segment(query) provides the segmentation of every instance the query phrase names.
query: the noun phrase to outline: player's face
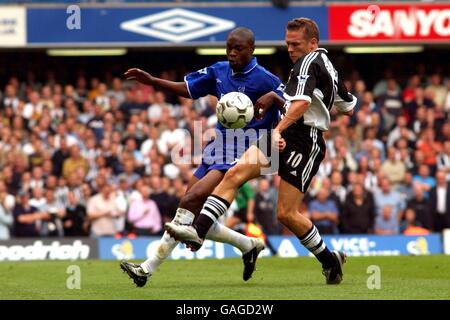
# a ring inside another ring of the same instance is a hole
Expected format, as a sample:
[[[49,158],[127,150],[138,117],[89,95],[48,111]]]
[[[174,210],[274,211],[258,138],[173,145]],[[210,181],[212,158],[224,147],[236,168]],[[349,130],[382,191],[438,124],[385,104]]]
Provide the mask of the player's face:
[[[254,47],[249,43],[249,40],[244,37],[237,35],[230,35],[227,40],[227,49],[226,47],[227,58],[229,62],[231,67],[234,71],[238,71],[245,67],[251,60],[253,56]]]
[[[306,39],[304,35],[303,29],[298,29],[296,30],[286,30],[285,39],[288,51],[290,57],[292,62],[294,63],[301,57],[309,53],[315,49],[317,44],[317,39],[313,38],[309,40]]]

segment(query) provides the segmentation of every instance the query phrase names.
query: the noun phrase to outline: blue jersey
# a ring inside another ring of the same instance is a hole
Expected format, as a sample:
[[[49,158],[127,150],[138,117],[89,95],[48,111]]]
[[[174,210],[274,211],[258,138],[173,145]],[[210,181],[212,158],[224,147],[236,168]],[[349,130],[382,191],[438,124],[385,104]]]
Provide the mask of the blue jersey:
[[[195,99],[208,95],[214,95],[219,99],[224,95],[228,93],[237,91],[245,94],[255,103],[262,96],[269,92],[274,91],[282,97],[282,83],[277,77],[258,64],[255,57],[241,72],[234,72],[231,68],[228,61],[222,61],[200,70],[189,74],[184,78],[191,97]],[[253,119],[247,126],[242,129],[245,132],[257,133],[253,135],[246,136],[245,144],[236,142],[235,139],[225,139],[230,129],[225,128],[217,121],[216,133],[221,135],[223,139],[211,141],[205,149],[203,155],[203,162],[214,167],[208,167],[208,171],[212,169],[225,170],[229,168],[231,163],[238,159],[246,151],[250,144],[254,143],[260,136],[260,132],[269,132],[279,120],[279,112],[276,106],[271,106],[266,112],[264,118],[260,120]],[[222,152],[216,152],[221,149]]]

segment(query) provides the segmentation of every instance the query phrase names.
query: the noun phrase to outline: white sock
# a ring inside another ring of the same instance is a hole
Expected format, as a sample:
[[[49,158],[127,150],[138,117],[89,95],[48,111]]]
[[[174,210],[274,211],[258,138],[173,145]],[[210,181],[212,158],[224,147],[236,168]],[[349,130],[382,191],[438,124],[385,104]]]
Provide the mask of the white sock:
[[[242,253],[246,253],[250,251],[254,247],[254,243],[250,238],[227,227],[216,221],[211,227],[206,235],[206,238],[212,240],[223,243],[227,243],[232,245],[236,247],[242,251]]]
[[[149,258],[140,265],[146,273],[153,274],[156,270],[164,261],[170,254],[179,242],[172,238],[166,231],[160,241],[156,251],[151,253]],[[178,208],[175,216],[172,222],[179,224],[187,225],[191,225],[194,219],[195,215],[191,212],[187,210],[182,208]]]

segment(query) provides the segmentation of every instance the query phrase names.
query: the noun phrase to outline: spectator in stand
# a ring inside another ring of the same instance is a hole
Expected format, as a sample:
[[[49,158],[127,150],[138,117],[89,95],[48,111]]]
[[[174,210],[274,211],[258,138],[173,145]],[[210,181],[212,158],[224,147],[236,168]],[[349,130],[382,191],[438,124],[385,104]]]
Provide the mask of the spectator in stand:
[[[424,154],[425,157],[424,162],[429,166],[436,166],[436,158],[437,154],[442,148],[441,144],[435,140],[435,134],[433,128],[426,128],[422,133],[419,140],[417,141],[416,146],[417,150],[421,150]]]
[[[377,216],[375,222],[375,234],[380,235],[389,235],[398,234],[400,230],[399,231],[400,226],[397,216],[393,215],[393,207],[389,205],[385,205],[381,208],[381,212]]]
[[[412,209],[414,212],[415,218],[419,224],[421,226],[427,229],[432,230],[434,226],[433,215],[432,217],[429,201],[430,200],[426,199],[422,184],[414,184],[414,193],[413,198],[409,200],[407,204],[407,208]]]
[[[399,232],[399,222],[403,216],[403,212],[406,206],[404,201],[398,192],[392,190],[391,183],[388,178],[385,177],[380,180],[380,189],[374,193],[374,199],[376,212],[375,227],[375,233],[380,234],[394,234]]]
[[[125,95],[122,89],[122,82],[120,78],[116,77],[115,77],[112,82],[112,86],[110,90],[108,90],[107,95],[110,99],[113,98],[116,100],[119,105],[121,105],[125,100]]]
[[[333,194],[339,212],[342,212],[342,207],[346,199],[347,191],[345,187],[343,185],[343,178],[341,173],[337,171],[335,171],[331,174],[331,178],[330,180],[331,184],[329,189],[332,196]]]
[[[415,99],[415,90],[420,87],[421,81],[420,82],[420,77],[416,74],[415,74],[408,79],[408,83],[406,88],[403,90],[402,95],[403,101],[407,104],[411,102]]]
[[[442,84],[442,79],[440,75],[436,73],[436,74],[431,75],[430,80],[430,84],[426,89],[427,92],[430,92],[434,102],[438,109],[442,109],[443,108],[447,93],[447,88],[443,85]]]
[[[396,80],[392,78],[387,80],[387,90],[385,94],[381,95],[378,99],[378,104],[379,108],[384,107],[388,113],[395,117],[400,116],[403,110],[403,102],[399,88]]]
[[[90,228],[91,236],[97,237],[106,236],[114,236],[117,232],[114,221],[117,217],[123,215],[124,213],[120,211],[115,200],[115,196],[109,183],[105,183],[98,188],[99,192],[88,200],[87,207],[87,216],[91,226]]]
[[[334,201],[330,198],[328,189],[322,187],[317,194],[317,199],[311,201],[308,207],[308,209],[311,219],[321,234],[332,234],[337,233],[337,226],[339,221],[338,210],[336,205]]]
[[[404,163],[397,159],[397,152],[395,148],[391,147],[387,151],[388,159],[384,161],[381,167],[382,172],[387,176],[388,176],[392,184],[396,186],[402,182],[404,178],[406,172],[406,168]]]
[[[406,117],[402,116],[399,116],[396,121],[396,127],[389,133],[387,142],[387,146],[389,147],[393,147],[397,141],[401,138],[405,138],[409,141],[415,141],[416,139],[414,132],[413,132],[407,128],[407,121]]]
[[[39,210],[43,212],[48,214],[48,219],[43,219],[39,226],[40,236],[49,237],[55,236],[60,237],[64,236],[64,232],[62,220],[66,215],[66,211],[62,203],[58,202],[55,198],[53,190],[45,190],[45,202]]]
[[[3,200],[0,194],[0,241],[3,240],[9,240],[10,238],[10,230],[13,225],[14,218],[10,211],[7,208],[3,202]]]
[[[135,171],[135,165],[133,157],[128,159],[123,161],[124,165],[124,169],[123,173],[120,174],[118,178],[121,179],[126,179],[128,185],[132,185],[136,183],[136,181],[140,178],[138,174]]]
[[[444,103],[443,109],[446,114],[447,114],[447,118],[450,118],[450,81],[447,81],[447,92],[446,97]]]
[[[433,101],[425,97],[425,93],[423,88],[421,87],[416,87],[414,90],[414,98],[412,101],[408,102],[405,109],[408,116],[409,122],[411,125],[415,118],[417,118],[417,113],[419,109],[424,112],[427,109],[433,109],[435,105]]]
[[[84,159],[80,153],[80,149],[79,149],[78,145],[72,145],[70,148],[70,157],[63,161],[62,175],[67,179],[74,172],[80,167],[84,169],[84,172],[88,173],[89,167],[88,161],[85,158]]]
[[[419,175],[419,169],[422,165],[426,165],[425,162],[425,157],[424,153],[420,150],[416,150],[414,151],[414,155],[413,166],[411,172],[414,176],[417,175]]]
[[[414,190],[413,177],[411,173],[410,172],[406,172],[404,180],[397,188],[396,191],[399,193],[403,200],[408,201],[413,198],[414,194]]]
[[[13,210],[14,222],[14,237],[37,237],[38,235],[37,223],[44,219],[48,219],[48,213],[39,212],[35,207],[30,206],[29,201],[29,196],[28,192],[21,191],[18,196],[15,206]]]
[[[174,206],[177,201],[173,196],[169,194],[168,190],[164,190],[164,189],[161,177],[158,175],[152,175],[150,178],[150,185],[152,189],[152,193],[151,193],[150,197],[157,205],[162,218],[163,222],[168,222],[172,221],[176,211],[177,207]]]
[[[86,213],[86,209],[84,206],[77,202],[76,195],[72,192],[68,192],[68,204],[66,208],[66,214],[63,219],[64,235],[74,237],[85,236],[89,234],[87,228]]]
[[[128,213],[128,220],[132,226],[133,232],[140,236],[162,235],[162,221],[160,213],[158,207],[154,201],[150,199],[150,195],[151,191],[149,187],[145,185],[142,185],[139,190],[142,198],[134,201],[131,204]]]
[[[446,180],[446,173],[443,171],[438,171],[436,174],[437,185],[431,189],[430,194],[430,206],[433,217],[434,223],[434,231],[439,232],[446,228],[450,228],[450,184]]]
[[[447,181],[450,182],[450,140],[444,142],[444,145],[442,150],[437,156],[437,169],[446,172]]]
[[[429,192],[436,184],[436,180],[434,177],[430,176],[430,171],[428,165],[422,164],[419,168],[418,176],[417,174],[413,178],[413,183],[415,184],[417,183],[421,185],[425,193],[425,195],[428,199]]]
[[[352,186],[352,192],[347,195],[342,211],[341,218],[341,228],[343,233],[356,234],[365,234],[374,232],[375,213],[375,209],[373,197],[371,193],[366,191],[361,183],[356,182]]]
[[[424,228],[421,224],[416,218],[416,212],[411,208],[407,208],[405,212],[405,218],[400,227],[400,232],[406,235],[427,235],[431,232],[426,228]]]
[[[11,106],[15,111],[17,108],[19,103],[19,99],[17,95],[17,91],[16,89],[13,85],[9,84],[5,86],[5,93],[3,99],[3,106]]]

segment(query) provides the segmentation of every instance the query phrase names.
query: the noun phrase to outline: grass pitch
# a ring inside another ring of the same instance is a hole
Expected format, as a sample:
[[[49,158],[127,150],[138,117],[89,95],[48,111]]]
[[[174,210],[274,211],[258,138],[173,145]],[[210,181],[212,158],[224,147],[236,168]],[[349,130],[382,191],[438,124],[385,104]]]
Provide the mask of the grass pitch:
[[[344,269],[344,280],[340,286],[327,286],[319,264],[314,258],[263,258],[258,261],[257,270],[248,282],[242,281],[242,263],[240,259],[209,260],[193,260],[166,261],[153,276],[144,288],[136,288],[127,275],[120,270],[118,261],[106,261],[94,260],[88,261],[0,262],[0,299],[147,299],[187,300],[192,299],[221,300],[232,299],[254,300],[259,299],[313,300],[330,299],[450,299],[450,256],[437,255],[433,256],[369,257],[350,257]],[[81,289],[67,289],[67,283],[70,276],[67,272],[69,265],[78,265],[81,272]],[[379,266],[381,274],[381,289],[369,289],[367,283],[375,284],[367,268],[372,265]]]

